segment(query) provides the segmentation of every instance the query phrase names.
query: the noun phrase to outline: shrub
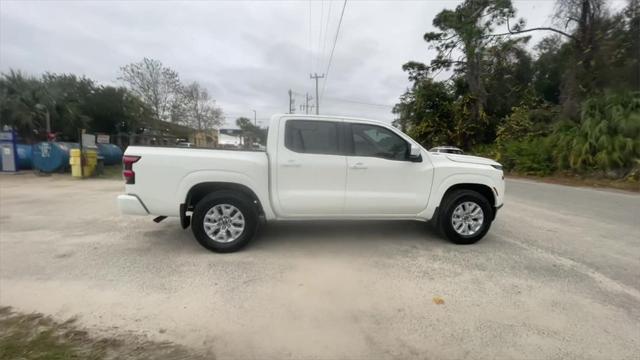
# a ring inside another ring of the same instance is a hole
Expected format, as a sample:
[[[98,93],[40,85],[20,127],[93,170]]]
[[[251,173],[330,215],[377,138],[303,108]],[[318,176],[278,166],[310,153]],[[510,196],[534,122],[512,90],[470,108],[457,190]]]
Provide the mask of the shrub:
[[[531,138],[526,140],[506,142],[501,148],[499,160],[507,170],[526,175],[535,175],[541,176],[551,174],[555,169],[552,156],[547,146],[546,139],[542,138]]]
[[[611,170],[628,170],[638,163],[640,156],[640,93],[628,93],[626,94],[609,94],[589,99],[583,103],[580,123],[562,122],[557,125],[555,130],[549,138],[549,145],[553,148],[552,152],[556,166],[561,169],[568,169],[576,171]]]

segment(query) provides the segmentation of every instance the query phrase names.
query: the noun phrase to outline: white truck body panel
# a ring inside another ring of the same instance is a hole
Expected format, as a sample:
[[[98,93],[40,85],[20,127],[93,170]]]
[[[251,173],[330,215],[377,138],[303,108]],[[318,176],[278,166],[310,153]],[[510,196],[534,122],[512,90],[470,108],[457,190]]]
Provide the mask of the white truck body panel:
[[[125,185],[125,192],[138,197],[151,214],[161,216],[179,216],[179,205],[185,202],[188,191],[195,185],[205,182],[225,182],[243,185],[251,189],[263,204],[269,204],[268,176],[269,176],[267,155],[263,152],[226,150],[213,150],[209,149],[129,146],[124,154],[134,154],[142,158],[134,164],[135,176],[135,185]],[[264,213],[271,209],[267,206]]]
[[[124,154],[141,157],[134,165],[135,184],[125,186],[126,195],[118,197],[122,212],[130,214],[150,214],[160,216],[180,216],[180,205],[185,203],[189,191],[198,184],[210,182],[237,184],[250,189],[258,200],[266,220],[325,219],[414,219],[426,221],[432,218],[444,195],[450,187],[459,184],[475,184],[488,186],[495,195],[491,202],[495,208],[502,206],[504,195],[504,177],[498,163],[493,160],[470,156],[441,153],[430,153],[409,137],[388,124],[371,120],[350,118],[287,114],[272,116],[269,129],[266,152],[209,149],[130,146]],[[293,151],[287,146],[285,139],[286,123],[290,120],[303,120],[325,122],[374,125],[395,134],[420,151],[422,161],[394,160],[372,156],[353,156],[342,154],[305,153]],[[140,207],[135,204],[136,198],[141,202]]]

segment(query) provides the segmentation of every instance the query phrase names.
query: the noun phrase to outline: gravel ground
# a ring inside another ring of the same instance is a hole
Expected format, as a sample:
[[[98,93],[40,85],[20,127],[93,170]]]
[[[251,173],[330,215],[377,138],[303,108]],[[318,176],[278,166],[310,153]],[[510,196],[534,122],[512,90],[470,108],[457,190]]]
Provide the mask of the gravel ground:
[[[575,188],[517,180],[508,181],[506,203],[486,238],[474,246],[455,246],[440,238],[428,225],[416,222],[309,222],[268,224],[243,252],[223,255],[206,252],[174,218],[155,225],[150,218],[120,217],[114,198],[124,188],[120,180],[73,180],[67,176],[38,177],[23,175],[0,175],[0,304],[25,312],[38,311],[62,320],[73,317],[97,336],[128,333],[158,341],[169,341],[211,354],[218,358],[347,358],[370,359],[406,358],[637,359],[640,352],[640,196],[636,194]]]

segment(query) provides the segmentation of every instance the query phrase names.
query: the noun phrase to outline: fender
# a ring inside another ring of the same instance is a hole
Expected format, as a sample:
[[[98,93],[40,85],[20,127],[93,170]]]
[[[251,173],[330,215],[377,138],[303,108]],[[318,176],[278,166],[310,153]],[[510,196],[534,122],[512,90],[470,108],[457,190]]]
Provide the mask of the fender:
[[[261,181],[252,178],[242,173],[225,170],[200,170],[192,172],[183,177],[179,183],[175,201],[178,204],[183,204],[190,189],[201,183],[211,182],[213,178],[217,182],[224,182],[242,185],[252,190],[256,195],[261,204],[267,220],[275,218],[269,199],[268,188],[265,179]],[[262,185],[258,184],[266,183]]]
[[[434,180],[432,184],[439,184],[436,188],[432,187],[432,191],[427,206],[418,216],[428,220],[432,219],[445,194],[449,188],[455,185],[462,184],[474,184],[485,185],[492,189],[497,185],[495,180],[490,176],[478,173],[470,173],[458,173],[449,175],[439,179],[438,173],[434,176]],[[496,197],[494,206],[498,206],[500,199]]]

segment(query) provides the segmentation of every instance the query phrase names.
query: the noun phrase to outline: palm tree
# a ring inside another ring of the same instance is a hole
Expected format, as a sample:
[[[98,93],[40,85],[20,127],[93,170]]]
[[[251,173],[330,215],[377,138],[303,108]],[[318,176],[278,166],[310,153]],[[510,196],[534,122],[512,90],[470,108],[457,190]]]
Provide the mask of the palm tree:
[[[43,94],[43,89],[40,83],[37,79],[23,75],[20,71],[10,70],[8,74],[3,74],[0,78],[0,124],[10,126],[16,130],[24,137],[29,138],[41,128],[50,104],[45,100],[46,98]]]

